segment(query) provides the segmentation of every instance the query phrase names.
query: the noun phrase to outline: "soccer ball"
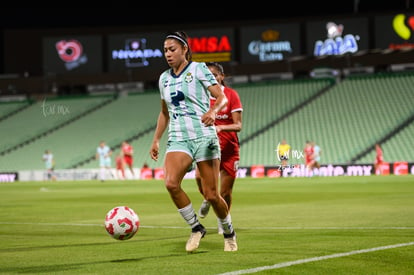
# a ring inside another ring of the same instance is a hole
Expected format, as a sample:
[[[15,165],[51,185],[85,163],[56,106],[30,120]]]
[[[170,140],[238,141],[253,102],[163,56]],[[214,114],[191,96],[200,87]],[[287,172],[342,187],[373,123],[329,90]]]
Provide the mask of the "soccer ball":
[[[113,238],[117,240],[127,240],[131,238],[136,234],[138,230],[140,225],[140,221],[138,216],[133,209],[126,206],[120,206],[112,208],[106,215],[105,220],[105,228],[108,234]]]

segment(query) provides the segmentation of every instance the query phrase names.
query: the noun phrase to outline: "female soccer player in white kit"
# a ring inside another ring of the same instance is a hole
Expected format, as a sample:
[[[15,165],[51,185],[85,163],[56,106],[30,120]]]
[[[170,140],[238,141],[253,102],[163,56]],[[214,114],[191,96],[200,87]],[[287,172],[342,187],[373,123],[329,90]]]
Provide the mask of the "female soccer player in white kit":
[[[168,126],[168,143],[165,157],[164,170],[165,185],[171,197],[179,212],[187,223],[191,226],[192,232],[186,244],[186,250],[190,252],[195,251],[199,246],[200,241],[207,231],[198,219],[190,199],[181,186],[182,181],[189,168],[195,160],[203,181],[203,195],[211,204],[224,230],[224,251],[237,251],[236,235],[233,226],[227,203],[220,195],[218,187],[218,182],[220,162],[220,147],[214,123],[217,114],[227,103],[227,99],[213,75],[204,62],[191,62],[191,51],[187,39],[187,35],[183,32],[175,32],[167,35],[164,41],[164,55],[170,67],[161,74],[159,80],[159,85],[161,100],[161,110],[159,114],[150,153],[152,159],[157,160],[159,152],[159,141]],[[215,104],[210,107],[210,95],[216,98]]]

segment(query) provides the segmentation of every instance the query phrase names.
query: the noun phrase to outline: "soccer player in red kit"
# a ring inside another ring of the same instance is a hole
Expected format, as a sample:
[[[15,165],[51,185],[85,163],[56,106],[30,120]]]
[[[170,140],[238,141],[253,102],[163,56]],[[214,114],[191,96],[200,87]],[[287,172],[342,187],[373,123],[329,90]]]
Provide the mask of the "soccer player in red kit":
[[[305,164],[307,173],[307,176],[311,176],[311,173],[312,169],[311,165],[313,161],[313,158],[314,152],[312,144],[310,141],[306,141],[306,143],[304,149]]]
[[[123,156],[122,152],[119,152],[115,159],[116,163],[116,167],[117,175],[120,179],[125,179],[125,175],[124,164]]]
[[[216,114],[215,124],[220,143],[221,151],[220,174],[220,193],[228,205],[229,211],[232,203],[232,191],[236,176],[240,157],[239,152],[239,141],[237,132],[241,131],[242,125],[242,112],[243,110],[241,101],[237,92],[224,84],[224,72],[223,68],[219,63],[213,62],[207,62],[206,64],[217,80],[228,100],[227,106]],[[199,210],[199,215],[202,219],[207,215],[210,207],[209,201],[203,200],[202,204]],[[196,171],[196,181],[198,185],[200,193],[203,194],[201,186],[201,179],[197,169]],[[215,99],[211,98],[210,104],[213,105]],[[222,234],[222,230],[220,226],[219,222],[219,233]]]
[[[125,140],[122,144],[122,151],[124,158],[124,162],[128,167],[131,172],[133,177],[135,177],[135,175],[133,169],[133,147],[126,141]]]
[[[374,165],[374,169],[375,175],[381,175],[382,173],[382,164],[384,160],[383,159],[383,151],[379,143],[376,143],[375,146],[376,152],[376,156]]]

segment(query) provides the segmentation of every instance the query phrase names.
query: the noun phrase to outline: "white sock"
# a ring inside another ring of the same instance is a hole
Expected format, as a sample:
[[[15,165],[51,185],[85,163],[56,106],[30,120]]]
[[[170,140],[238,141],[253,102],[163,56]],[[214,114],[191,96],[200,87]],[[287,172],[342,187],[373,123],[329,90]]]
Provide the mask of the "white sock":
[[[186,222],[193,228],[198,225],[200,224],[197,217],[195,213],[195,211],[192,205],[192,203],[190,203],[190,204],[184,207],[185,208],[178,209],[179,212]]]
[[[221,219],[217,218],[218,224],[218,234],[223,234],[224,231],[220,220]]]
[[[100,172],[100,178],[101,180],[105,180],[106,178],[106,169],[103,167],[101,167]]]
[[[233,233],[233,229],[231,216],[230,213],[229,213],[226,218],[222,219],[218,218],[218,223],[221,224],[222,229],[224,234],[229,234]]]

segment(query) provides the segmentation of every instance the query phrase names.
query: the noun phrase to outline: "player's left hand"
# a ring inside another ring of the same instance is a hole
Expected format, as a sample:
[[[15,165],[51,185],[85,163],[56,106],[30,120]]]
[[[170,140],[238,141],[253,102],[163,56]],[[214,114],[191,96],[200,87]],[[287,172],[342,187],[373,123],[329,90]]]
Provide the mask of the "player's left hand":
[[[210,109],[209,111],[204,114],[201,118],[201,122],[206,126],[210,126],[214,125],[216,115],[214,111]]]

